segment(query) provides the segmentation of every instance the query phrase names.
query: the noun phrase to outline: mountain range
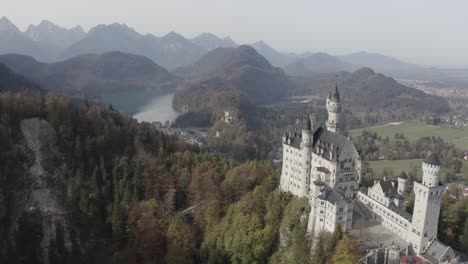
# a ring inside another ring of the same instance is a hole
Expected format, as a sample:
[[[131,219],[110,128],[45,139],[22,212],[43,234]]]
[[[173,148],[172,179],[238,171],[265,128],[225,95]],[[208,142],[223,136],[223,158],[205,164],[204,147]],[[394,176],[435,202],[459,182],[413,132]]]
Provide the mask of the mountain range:
[[[194,63],[205,54],[219,47],[235,47],[239,45],[229,37],[222,38],[210,33],[203,33],[196,37],[190,39],[174,32],[169,33],[160,37],[149,34],[141,34],[124,24],[98,25],[86,32],[79,26],[69,29],[62,28],[45,19],[37,26],[32,25],[23,33],[10,21],[4,17],[0,19],[0,54],[8,54],[13,53],[33,56],[36,60],[44,62],[55,62],[85,54],[96,54],[113,51],[118,51],[146,56],[158,64],[168,69],[173,69],[190,65]],[[331,71],[351,71],[363,67],[368,67],[396,78],[443,82],[464,86],[468,82],[468,69],[443,69],[432,67],[425,67],[404,62],[391,57],[375,53],[360,52],[336,56],[309,52],[299,54],[280,52],[263,41],[259,41],[249,45],[253,47],[273,65],[279,67],[283,67],[288,74],[299,75],[315,74]]]
[[[191,40],[193,43],[208,51],[210,51],[220,47],[235,47],[239,45],[236,43],[229,37],[222,38],[222,39],[215,35],[210,33],[203,33],[192,39]]]
[[[352,71],[358,68],[356,65],[349,63],[345,62],[334,56],[324,53],[316,53],[306,57],[297,59],[292,62],[284,67],[286,73],[292,76],[310,76],[315,74],[326,73],[330,73],[344,71]]]
[[[44,46],[49,46],[58,49],[62,49],[67,47],[87,36],[83,29],[79,26],[69,29],[62,28],[58,26],[47,20],[43,20],[38,26],[32,25],[29,26],[25,33],[29,38]]]
[[[95,27],[89,31],[86,37],[66,48],[61,54],[61,58],[70,58],[81,54],[98,53],[113,51],[119,51],[141,55],[145,56],[162,66],[169,69],[182,65],[188,65],[206,53],[206,50],[173,31],[162,37],[158,37],[149,34],[143,35],[123,24],[112,24],[110,25],[100,25]]]

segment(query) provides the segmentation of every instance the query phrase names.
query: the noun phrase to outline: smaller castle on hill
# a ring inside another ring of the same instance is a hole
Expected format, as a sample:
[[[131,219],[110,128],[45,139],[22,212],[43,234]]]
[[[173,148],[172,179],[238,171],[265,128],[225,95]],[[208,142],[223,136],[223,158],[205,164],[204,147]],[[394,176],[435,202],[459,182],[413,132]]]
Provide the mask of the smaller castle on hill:
[[[228,124],[231,124],[237,120],[237,119],[236,115],[235,115],[233,110],[225,110],[224,113],[223,118],[222,116],[221,120]]]

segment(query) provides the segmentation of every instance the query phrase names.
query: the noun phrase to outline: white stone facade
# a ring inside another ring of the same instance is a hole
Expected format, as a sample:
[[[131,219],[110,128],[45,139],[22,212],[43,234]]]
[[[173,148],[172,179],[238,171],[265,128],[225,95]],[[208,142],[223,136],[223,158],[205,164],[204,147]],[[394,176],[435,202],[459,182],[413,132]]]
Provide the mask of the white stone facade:
[[[438,248],[445,247],[444,252],[449,252],[451,249],[437,240],[437,235],[438,223],[442,198],[447,186],[440,182],[440,176],[441,164],[436,155],[432,154],[423,162],[422,166],[423,174],[422,181],[413,181],[413,188],[415,195],[415,201],[413,215],[405,211],[407,189],[406,180],[406,175],[403,175],[398,178],[398,188],[395,181],[376,181],[373,186],[368,189],[362,188],[358,191],[357,199],[371,210],[375,219],[379,220],[385,227],[397,235],[411,246],[415,254],[423,256],[436,244]]]
[[[328,128],[319,127],[315,130],[309,116],[300,133],[296,132],[287,134],[283,138],[283,164],[280,185],[281,189],[300,197],[308,197],[311,205],[311,212],[309,218],[308,231],[315,234],[323,230],[333,232],[338,223],[345,230],[351,230],[352,223],[353,204],[352,199],[359,189],[361,165],[360,157],[354,146],[347,138],[340,134],[344,132],[341,122],[341,105],[336,85],[334,90],[330,92],[327,98],[327,108],[329,112]]]
[[[385,227],[408,243],[409,247],[419,256],[426,256],[425,259],[432,259],[427,255],[429,251],[439,252],[438,259],[453,255],[451,248],[444,245],[437,240],[437,228],[442,196],[447,186],[440,182],[441,163],[436,154],[430,155],[423,163],[422,167],[423,173],[422,181],[413,182],[415,197],[415,201],[413,215],[405,211],[408,182],[407,176],[403,173],[396,181],[375,181],[372,187],[359,189],[361,178],[361,162],[358,152],[350,140],[341,134],[345,133],[341,117],[341,103],[336,83],[334,88],[328,95],[326,102],[328,113],[327,128],[319,127],[314,129],[311,119],[308,115],[301,131],[296,128],[295,132],[285,134],[282,139],[283,147],[283,154],[282,171],[280,181],[280,189],[300,197],[308,197],[311,209],[308,221],[308,231],[310,235],[317,236],[321,231],[333,232],[338,224],[346,231],[350,231],[352,227],[354,203],[354,199],[363,204],[372,212],[372,217]],[[456,263],[450,261],[446,263]]]

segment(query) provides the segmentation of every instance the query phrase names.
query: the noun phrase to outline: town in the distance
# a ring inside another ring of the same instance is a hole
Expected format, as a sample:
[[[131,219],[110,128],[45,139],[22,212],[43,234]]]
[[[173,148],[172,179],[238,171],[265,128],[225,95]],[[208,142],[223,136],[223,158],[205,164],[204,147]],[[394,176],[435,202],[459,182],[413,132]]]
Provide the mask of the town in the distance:
[[[69,7],[83,10],[85,4],[70,1],[70,7],[47,0],[37,11],[50,19],[29,25],[32,20],[16,1],[5,2],[0,9],[0,263],[70,264],[91,263],[142,264],[165,263],[198,263],[417,264],[468,264],[468,63],[465,68],[462,55],[456,56],[458,45],[467,37],[453,33],[468,19],[452,7],[429,10],[436,3],[426,3],[427,10],[443,17],[434,28],[435,19],[410,12],[400,3],[380,3],[394,7],[371,16],[356,15],[372,7],[358,3],[345,14],[323,3],[296,3],[310,14],[289,5],[274,14],[287,14],[288,20],[257,13],[258,2],[238,10],[243,0],[230,4],[219,2],[216,15],[205,10],[206,2],[182,4],[191,7],[190,18],[203,14],[203,18],[182,22],[187,14],[167,3],[133,3],[116,19],[100,9],[86,6],[87,16],[71,15]],[[417,46],[423,36],[414,30],[415,25],[426,35],[436,35],[430,47]],[[316,11],[321,8],[333,23],[323,24]],[[270,3],[260,9],[266,12],[284,3]],[[109,13],[114,15],[128,0],[122,0]],[[169,32],[169,24],[178,31],[159,36],[150,32]],[[241,27],[247,21],[262,21],[250,27]],[[430,66],[421,62],[441,60],[441,64]],[[206,33],[215,29],[231,36]],[[278,44],[297,52],[279,51]],[[246,20],[237,20],[236,9]],[[451,10],[450,19],[442,14]],[[395,12],[402,15],[395,22]],[[428,54],[438,47],[438,54]]]

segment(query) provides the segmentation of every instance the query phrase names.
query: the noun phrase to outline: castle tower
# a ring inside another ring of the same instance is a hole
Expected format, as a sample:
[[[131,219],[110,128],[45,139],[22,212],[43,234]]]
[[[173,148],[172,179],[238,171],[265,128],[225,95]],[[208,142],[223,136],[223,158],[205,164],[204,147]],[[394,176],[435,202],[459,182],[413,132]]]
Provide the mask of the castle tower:
[[[341,134],[343,133],[343,127],[341,115],[341,103],[336,81],[334,87],[331,91],[330,90],[326,100],[326,106],[328,113],[328,119],[326,123],[326,126],[329,131]]]
[[[408,178],[405,172],[403,171],[400,175],[397,180],[398,180],[398,188],[397,190],[398,194],[406,198],[407,183],[408,179]]]
[[[422,167],[423,173],[422,181],[415,181],[414,184],[415,200],[411,228],[408,232],[407,240],[411,243],[416,253],[421,253],[426,248],[430,241],[437,238],[438,224],[442,196],[446,189],[446,185],[440,182],[441,163],[437,155],[433,153],[423,161]]]
[[[305,126],[302,130],[301,153],[301,168],[302,166],[301,175],[301,184],[300,182],[301,189],[301,193],[303,196],[307,196],[309,192],[310,179],[311,169],[311,154],[312,148],[313,134],[312,130],[313,126],[309,114],[307,114],[307,118]]]

